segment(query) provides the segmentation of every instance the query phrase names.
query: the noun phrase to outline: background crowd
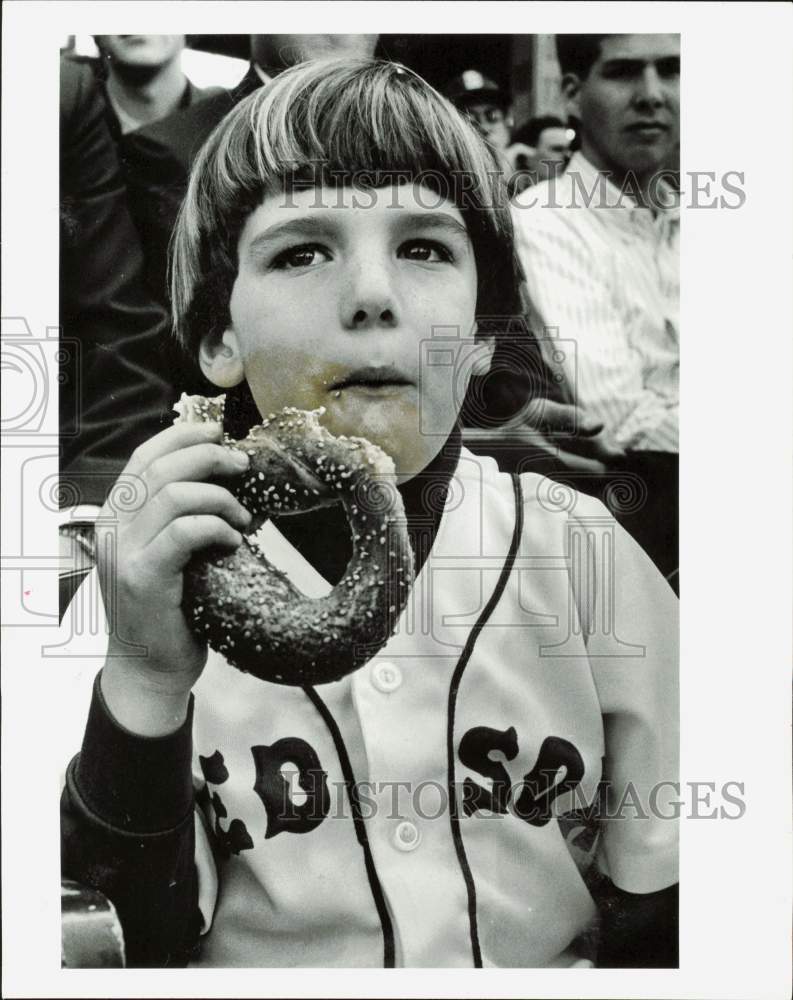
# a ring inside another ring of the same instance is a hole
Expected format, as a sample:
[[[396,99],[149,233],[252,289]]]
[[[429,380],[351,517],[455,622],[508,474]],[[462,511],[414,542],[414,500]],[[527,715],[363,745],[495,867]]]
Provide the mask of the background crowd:
[[[510,336],[502,340],[492,374],[481,379],[465,412],[464,441],[471,450],[492,453],[506,470],[535,470],[604,501],[677,589],[678,275],[679,38],[664,35],[452,36],[295,35],[192,36],[153,36],[70,38],[61,57],[61,322],[64,337],[80,344],[62,375],[62,474],[65,500],[63,540],[75,563],[61,583],[65,601],[91,562],[91,508],[98,508],[135,447],[167,425],[180,391],[206,391],[198,371],[189,385],[174,384],[175,348],[170,332],[167,281],[168,245],[194,157],[216,124],[244,97],[296,62],[325,56],[370,55],[397,60],[422,74],[465,114],[491,148],[512,202],[519,262],[525,278],[523,311],[510,319]]]

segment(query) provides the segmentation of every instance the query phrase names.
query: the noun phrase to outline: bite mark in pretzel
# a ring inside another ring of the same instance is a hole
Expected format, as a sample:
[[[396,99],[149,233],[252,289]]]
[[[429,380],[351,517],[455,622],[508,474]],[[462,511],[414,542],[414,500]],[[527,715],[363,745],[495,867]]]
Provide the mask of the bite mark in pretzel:
[[[254,517],[242,544],[234,553],[204,552],[192,559],[184,574],[184,606],[190,627],[237,668],[269,682],[293,685],[312,685],[338,680],[371,658],[387,642],[405,605],[413,577],[413,560],[401,497],[397,489],[393,461],[381,449],[362,438],[334,436],[318,422],[325,410],[305,411],[289,407],[269,416],[240,440],[224,437],[225,446],[247,452],[251,465],[234,492]],[[352,534],[352,555],[341,580],[325,598],[306,597],[264,555],[252,536],[270,515],[304,512],[336,501],[342,503]],[[210,398],[182,395],[175,422],[222,421],[225,397]]]

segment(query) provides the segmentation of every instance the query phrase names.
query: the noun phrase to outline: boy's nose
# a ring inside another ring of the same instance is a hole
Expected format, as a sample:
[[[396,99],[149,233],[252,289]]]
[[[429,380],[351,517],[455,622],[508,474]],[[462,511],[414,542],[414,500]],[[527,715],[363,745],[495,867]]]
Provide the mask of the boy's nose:
[[[388,268],[369,258],[351,269],[348,291],[342,306],[342,322],[346,329],[392,328],[397,324],[397,308],[393,285]]]

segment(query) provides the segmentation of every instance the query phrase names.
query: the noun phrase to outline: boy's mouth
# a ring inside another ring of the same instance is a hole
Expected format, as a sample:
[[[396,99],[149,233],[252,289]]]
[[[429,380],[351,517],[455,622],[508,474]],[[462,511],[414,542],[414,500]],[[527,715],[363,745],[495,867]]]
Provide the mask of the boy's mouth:
[[[367,366],[355,370],[335,381],[329,386],[329,391],[335,395],[339,395],[344,391],[351,391],[362,394],[380,396],[400,391],[414,384],[393,366]]]

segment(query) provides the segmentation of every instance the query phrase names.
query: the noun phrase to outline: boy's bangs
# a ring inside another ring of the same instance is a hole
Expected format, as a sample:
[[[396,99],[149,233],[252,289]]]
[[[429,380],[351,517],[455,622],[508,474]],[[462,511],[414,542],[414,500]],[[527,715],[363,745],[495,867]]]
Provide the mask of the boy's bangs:
[[[380,187],[390,184],[419,181],[461,207],[492,207],[500,189],[494,180],[499,170],[490,153],[460,114],[424,81],[407,69],[392,63],[359,63],[346,60],[329,73],[327,63],[299,69],[293,81],[284,80],[261,95],[250,135],[256,145],[252,155],[266,191],[310,185]]]
[[[198,154],[172,242],[171,296],[175,332],[194,355],[201,334],[222,329],[228,321],[228,304],[237,270],[237,242],[246,218],[266,197],[305,187],[351,185],[367,188],[417,182],[461,210],[474,247],[478,278],[478,311],[502,316],[516,308],[519,273],[513,250],[512,227],[505,182],[494,154],[456,109],[414,72],[394,63],[350,58],[343,60],[320,60],[295,66],[241,102],[217,127]]]

